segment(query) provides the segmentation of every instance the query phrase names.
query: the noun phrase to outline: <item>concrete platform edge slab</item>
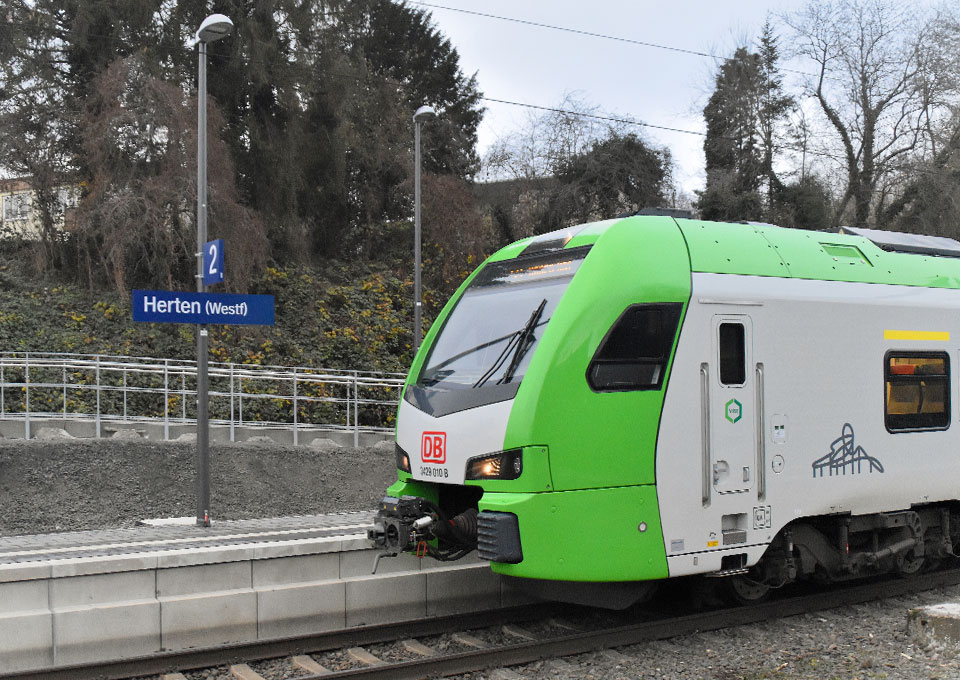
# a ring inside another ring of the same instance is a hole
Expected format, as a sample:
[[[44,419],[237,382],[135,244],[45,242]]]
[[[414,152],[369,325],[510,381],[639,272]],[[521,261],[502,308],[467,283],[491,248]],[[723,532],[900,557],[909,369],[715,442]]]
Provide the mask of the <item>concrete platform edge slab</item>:
[[[383,561],[377,575],[368,573],[375,554],[361,534],[347,533],[340,537],[264,542],[120,555],[83,557],[0,565],[0,581],[5,597],[0,601],[0,666],[21,671],[39,670],[78,662],[97,663],[169,650],[272,639],[291,635],[316,633],[371,623],[402,621],[421,616],[495,608],[502,604],[500,580],[485,563],[474,560],[444,564],[426,563],[412,556]]]

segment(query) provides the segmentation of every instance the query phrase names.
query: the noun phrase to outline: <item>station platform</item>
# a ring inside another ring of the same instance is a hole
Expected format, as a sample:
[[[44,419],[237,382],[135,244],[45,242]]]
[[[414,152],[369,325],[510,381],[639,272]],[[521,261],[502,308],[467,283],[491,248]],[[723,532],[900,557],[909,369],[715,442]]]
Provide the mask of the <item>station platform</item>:
[[[58,534],[0,537],[0,679],[4,674],[158,654],[163,652],[312,634],[370,624],[394,622],[522,604],[531,599],[511,589],[474,554],[456,562],[442,563],[409,555],[381,560],[376,575],[370,573],[376,555],[366,536],[373,512],[217,522],[211,526],[155,526]]]
[[[91,559],[134,554],[161,553],[250,545],[256,543],[277,545],[305,539],[324,538],[365,533],[374,513],[368,511],[338,514],[227,521],[217,521],[207,528],[194,525],[180,526],[140,526],[132,528],[18,536],[0,537],[0,574],[10,565],[23,565],[39,562],[54,562],[61,560]]]

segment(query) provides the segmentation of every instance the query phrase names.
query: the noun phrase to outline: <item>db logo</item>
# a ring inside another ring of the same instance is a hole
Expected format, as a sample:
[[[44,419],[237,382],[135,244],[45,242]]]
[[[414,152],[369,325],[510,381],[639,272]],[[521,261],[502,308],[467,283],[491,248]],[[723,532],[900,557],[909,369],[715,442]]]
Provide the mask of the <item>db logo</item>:
[[[445,463],[446,455],[446,432],[425,432],[422,434],[421,447],[421,460],[425,463]]]

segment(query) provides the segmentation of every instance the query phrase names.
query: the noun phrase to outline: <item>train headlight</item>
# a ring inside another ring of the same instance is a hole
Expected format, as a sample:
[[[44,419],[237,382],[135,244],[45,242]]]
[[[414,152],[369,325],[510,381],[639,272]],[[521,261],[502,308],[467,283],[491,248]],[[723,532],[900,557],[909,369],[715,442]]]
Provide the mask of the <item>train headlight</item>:
[[[465,479],[470,480],[496,479],[505,480],[515,480],[522,474],[522,452],[518,449],[472,458],[467,461]]]
[[[395,447],[396,465],[399,470],[410,473],[411,469],[409,456],[399,445],[395,443]]]

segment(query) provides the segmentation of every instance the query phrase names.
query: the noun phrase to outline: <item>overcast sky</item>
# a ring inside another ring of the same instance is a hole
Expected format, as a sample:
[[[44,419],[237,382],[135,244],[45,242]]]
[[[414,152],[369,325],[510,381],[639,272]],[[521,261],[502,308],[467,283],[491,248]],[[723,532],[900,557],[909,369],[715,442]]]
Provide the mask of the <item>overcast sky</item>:
[[[467,14],[440,7],[455,8],[650,43],[725,57],[744,41],[754,44],[766,17],[802,7],[801,0],[770,0],[642,2],[638,0],[557,0],[530,2],[511,0],[434,0],[424,3],[409,2],[432,13],[433,20],[459,52],[464,73],[475,74],[485,97],[545,106],[558,106],[567,92],[577,94],[606,113],[625,115],[652,124],[704,133],[701,111],[712,89],[717,60],[706,57]],[[702,136],[642,128],[643,137],[656,145],[669,147],[675,158],[675,180],[686,193],[704,186]],[[483,154],[492,142],[523,125],[530,112],[517,106],[485,102],[487,112],[479,131],[479,151]],[[810,70],[810,63],[790,62],[789,67]]]

